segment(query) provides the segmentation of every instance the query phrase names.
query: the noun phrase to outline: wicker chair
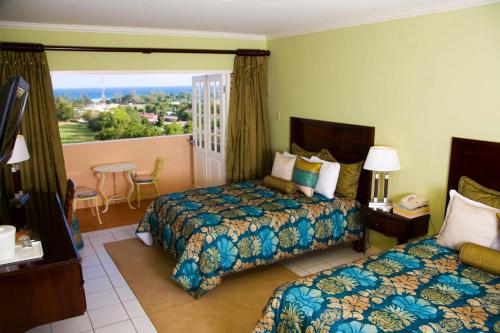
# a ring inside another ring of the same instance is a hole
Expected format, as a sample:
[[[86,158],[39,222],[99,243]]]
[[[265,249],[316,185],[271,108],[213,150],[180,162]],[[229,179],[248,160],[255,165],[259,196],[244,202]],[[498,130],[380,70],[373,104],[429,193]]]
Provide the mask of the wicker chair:
[[[158,179],[160,175],[161,170],[164,164],[164,160],[162,157],[158,157],[155,162],[155,166],[153,171],[149,174],[143,175],[133,175],[133,181],[135,185],[136,189],[137,197],[137,206],[140,207],[141,195],[141,186],[150,185],[154,185],[158,196],[160,195],[158,184]]]

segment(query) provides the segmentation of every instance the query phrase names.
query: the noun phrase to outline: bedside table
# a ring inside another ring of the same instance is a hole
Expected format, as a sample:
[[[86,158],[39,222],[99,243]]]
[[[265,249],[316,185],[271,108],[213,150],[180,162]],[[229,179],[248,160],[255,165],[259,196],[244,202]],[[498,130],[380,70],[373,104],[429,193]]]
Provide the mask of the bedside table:
[[[384,212],[380,210],[374,210],[363,205],[361,209],[362,212],[365,229],[371,229],[381,233],[389,237],[393,237],[397,238],[398,245],[406,243],[409,239],[421,236],[425,236],[427,234],[429,225],[430,215],[426,215],[411,219],[409,219],[391,212]]]

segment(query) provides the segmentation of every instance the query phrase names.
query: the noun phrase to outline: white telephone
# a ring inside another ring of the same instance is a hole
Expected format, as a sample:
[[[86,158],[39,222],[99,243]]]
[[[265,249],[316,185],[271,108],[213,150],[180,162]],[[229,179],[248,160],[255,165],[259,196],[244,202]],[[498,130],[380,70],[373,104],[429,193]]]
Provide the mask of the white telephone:
[[[424,206],[428,204],[428,199],[423,197],[416,194],[409,194],[404,197],[400,200],[399,205],[407,209],[415,209]]]

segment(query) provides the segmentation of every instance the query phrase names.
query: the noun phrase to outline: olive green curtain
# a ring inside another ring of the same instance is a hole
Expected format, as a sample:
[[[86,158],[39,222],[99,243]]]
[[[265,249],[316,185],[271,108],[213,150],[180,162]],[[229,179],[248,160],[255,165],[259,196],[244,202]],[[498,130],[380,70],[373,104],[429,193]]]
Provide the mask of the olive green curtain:
[[[271,154],[269,134],[267,79],[267,57],[261,56],[235,56],[230,98],[230,105],[228,119],[226,173],[227,182],[232,183],[252,179],[260,179],[269,173],[271,164]]]
[[[21,163],[21,176],[23,191],[32,193],[57,192],[61,195],[65,193],[66,181],[66,175],[61,141],[59,133],[50,74],[45,52],[24,52],[0,51],[0,83],[5,83],[8,78],[15,75],[21,75],[30,85],[29,93],[21,128],[21,134],[25,137],[30,156],[29,160]],[[12,191],[12,178],[9,167],[3,169],[7,190]]]

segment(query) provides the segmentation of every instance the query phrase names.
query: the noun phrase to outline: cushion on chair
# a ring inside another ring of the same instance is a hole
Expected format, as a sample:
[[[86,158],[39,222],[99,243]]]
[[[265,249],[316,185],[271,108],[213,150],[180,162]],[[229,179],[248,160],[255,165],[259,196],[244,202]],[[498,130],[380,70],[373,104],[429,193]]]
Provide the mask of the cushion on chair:
[[[75,191],[75,198],[90,198],[98,196],[98,194],[96,190],[90,188],[82,187],[78,187]]]
[[[133,177],[134,182],[139,183],[149,183],[153,182],[153,177],[150,175],[144,175],[142,176],[138,175]]]

